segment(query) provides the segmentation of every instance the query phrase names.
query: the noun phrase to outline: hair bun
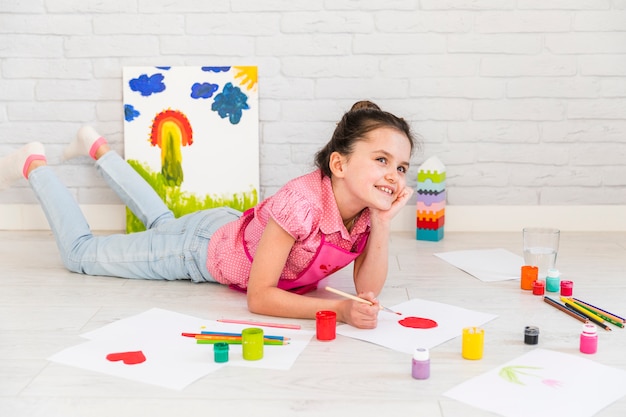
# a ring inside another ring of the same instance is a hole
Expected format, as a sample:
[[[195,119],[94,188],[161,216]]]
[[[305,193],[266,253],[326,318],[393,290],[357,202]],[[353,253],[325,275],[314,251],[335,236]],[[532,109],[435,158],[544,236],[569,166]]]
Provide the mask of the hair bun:
[[[350,111],[367,110],[376,110],[381,111],[381,109],[379,106],[372,102],[367,100],[363,100],[355,103],[353,105],[350,110]]]

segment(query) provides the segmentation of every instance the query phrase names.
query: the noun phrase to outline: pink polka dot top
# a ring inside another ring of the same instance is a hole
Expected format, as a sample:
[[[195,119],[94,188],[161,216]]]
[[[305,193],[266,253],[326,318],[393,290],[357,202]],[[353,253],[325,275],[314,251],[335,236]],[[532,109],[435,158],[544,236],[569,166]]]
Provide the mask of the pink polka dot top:
[[[347,251],[356,251],[360,243],[369,236],[370,224],[369,210],[365,208],[349,233],[344,225],[334,197],[330,179],[317,170],[288,182],[275,194],[244,213],[240,219],[222,226],[212,237],[208,247],[207,269],[218,282],[246,290],[252,261],[265,226],[271,218],[294,238],[295,241],[279,280],[295,280],[305,271],[314,258],[322,242],[330,243]]]

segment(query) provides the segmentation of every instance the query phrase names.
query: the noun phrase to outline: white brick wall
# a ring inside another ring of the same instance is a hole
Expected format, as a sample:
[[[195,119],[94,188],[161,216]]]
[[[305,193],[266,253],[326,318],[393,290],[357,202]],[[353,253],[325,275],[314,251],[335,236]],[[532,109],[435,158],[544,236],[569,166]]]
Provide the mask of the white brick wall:
[[[121,83],[122,67],[133,65],[215,65],[248,64],[259,65],[262,194],[269,195],[290,178],[311,170],[313,154],[327,139],[340,115],[357,99],[367,98],[408,119],[423,141],[423,151],[415,155],[410,175],[413,186],[417,166],[428,157],[437,154],[447,167],[448,205],[551,206],[626,205],[626,0],[263,0],[185,1],[145,0],[127,1],[63,0],[31,1],[3,0],[0,4],[0,155],[26,142],[38,139],[46,144],[50,163],[56,165],[63,147],[81,124],[88,122],[107,135],[115,148],[122,152],[123,128]],[[94,173],[89,161],[79,159],[57,166],[58,172],[82,205],[117,204],[117,200]],[[0,205],[35,203],[25,180],[0,194]]]

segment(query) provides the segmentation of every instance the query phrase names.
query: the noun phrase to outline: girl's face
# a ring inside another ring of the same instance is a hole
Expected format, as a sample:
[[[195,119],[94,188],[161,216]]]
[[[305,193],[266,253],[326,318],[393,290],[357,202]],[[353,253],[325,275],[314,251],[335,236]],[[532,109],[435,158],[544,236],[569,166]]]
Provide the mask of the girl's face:
[[[368,132],[363,139],[355,143],[353,153],[348,156],[341,156],[343,162],[341,176],[349,198],[342,199],[344,203],[351,206],[348,211],[361,210],[366,207],[382,210],[388,210],[397,198],[399,193],[406,187],[406,176],[409,166],[411,151],[410,140],[401,132],[393,128],[383,127]]]

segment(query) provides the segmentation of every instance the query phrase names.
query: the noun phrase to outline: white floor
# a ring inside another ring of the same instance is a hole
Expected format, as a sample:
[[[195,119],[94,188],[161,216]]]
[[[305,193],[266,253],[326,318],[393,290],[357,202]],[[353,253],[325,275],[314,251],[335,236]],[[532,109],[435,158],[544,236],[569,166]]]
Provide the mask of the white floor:
[[[448,233],[441,242],[415,241],[412,233],[397,233],[392,236],[390,275],[380,299],[381,303],[391,306],[415,297],[499,315],[484,326],[486,337],[483,360],[469,361],[462,359],[460,336],[431,350],[431,379],[420,381],[411,379],[411,356],[379,346],[340,336],[335,341],[323,343],[313,339],[290,371],[277,371],[227,367],[199,380],[179,392],[53,363],[46,358],[83,340],[78,335],[114,321],[157,307],[207,319],[221,316],[248,317],[243,295],[214,284],[195,285],[187,282],[153,282],[82,276],[66,272],[59,262],[55,244],[49,232],[0,232],[0,417],[27,416],[122,416],[180,416],[203,415],[305,416],[390,416],[465,417],[494,415],[442,396],[442,392],[535,348],[523,343],[523,328],[529,324],[540,327],[539,347],[580,356],[626,371],[626,329],[600,333],[599,352],[591,356],[578,353],[579,322],[541,302],[541,298],[520,290],[518,281],[484,283],[431,255],[436,252],[465,249],[504,248],[521,255],[521,233]],[[575,281],[574,293],[582,299],[595,300],[608,310],[626,314],[626,233],[588,233],[562,232],[558,266],[564,277]],[[626,396],[596,414],[600,416],[626,417]],[[342,271],[328,279],[329,285],[351,292],[349,271]],[[313,321],[295,321],[307,329],[314,329]]]

